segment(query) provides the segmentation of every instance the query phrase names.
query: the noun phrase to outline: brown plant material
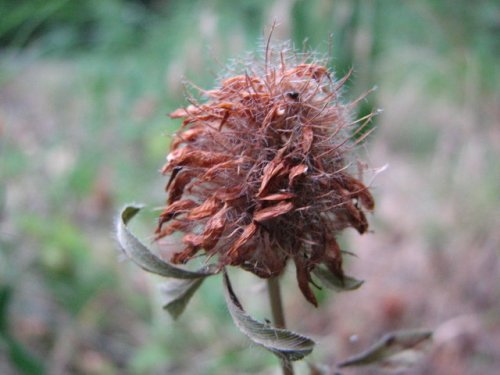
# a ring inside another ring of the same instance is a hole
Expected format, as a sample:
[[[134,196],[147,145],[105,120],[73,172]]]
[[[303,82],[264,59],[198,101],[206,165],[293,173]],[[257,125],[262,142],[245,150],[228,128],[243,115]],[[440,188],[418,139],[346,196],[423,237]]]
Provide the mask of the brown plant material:
[[[202,251],[208,258],[217,255],[220,266],[239,266],[263,278],[270,278],[281,274],[289,259],[295,263],[299,287],[308,301],[316,305],[316,299],[310,287],[312,269],[322,263],[338,277],[343,278],[342,259],[336,235],[345,228],[352,227],[362,234],[369,228],[364,210],[374,209],[374,201],[366,186],[349,172],[348,156],[356,144],[352,135],[359,131],[359,121],[350,121],[348,112],[353,106],[341,103],[339,96],[347,77],[336,82],[328,69],[309,57],[282,49],[278,52],[267,49],[264,62],[248,65],[245,73],[222,80],[218,89],[203,92],[207,99],[202,105],[192,100],[188,107],[178,109],[169,116],[183,119],[182,128],[174,138],[163,173],[171,176],[167,185],[168,200],[158,222],[157,240],[179,231],[183,234],[184,249],[172,256],[172,263],[185,263]]]

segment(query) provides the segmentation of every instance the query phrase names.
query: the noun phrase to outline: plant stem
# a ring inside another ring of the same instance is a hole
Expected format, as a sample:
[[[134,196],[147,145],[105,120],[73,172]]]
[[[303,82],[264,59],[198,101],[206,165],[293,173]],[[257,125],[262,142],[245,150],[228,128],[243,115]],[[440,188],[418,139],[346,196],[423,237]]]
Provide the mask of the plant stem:
[[[272,312],[273,322],[276,328],[286,329],[286,325],[283,307],[282,301],[279,281],[278,277],[276,277],[267,279],[267,283],[271,308]],[[291,362],[285,362],[285,360],[282,364],[283,375],[294,375],[294,371]]]

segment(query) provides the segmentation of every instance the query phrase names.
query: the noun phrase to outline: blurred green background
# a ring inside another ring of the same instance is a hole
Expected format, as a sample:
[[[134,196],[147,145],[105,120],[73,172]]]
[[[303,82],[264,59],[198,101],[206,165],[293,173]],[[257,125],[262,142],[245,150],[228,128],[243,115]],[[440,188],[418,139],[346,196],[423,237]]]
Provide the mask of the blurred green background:
[[[169,146],[169,136],[179,124],[165,115],[184,103],[183,78],[209,88],[229,59],[257,49],[275,19],[279,25],[274,34],[275,41],[290,39],[300,50],[305,45],[326,54],[331,46],[331,66],[339,78],[351,67],[355,68],[344,97],[349,101],[376,84],[379,89],[358,107],[360,115],[381,107],[385,111],[376,118],[377,130],[362,149],[364,159],[374,168],[389,165],[372,183],[379,206],[371,219],[373,232],[362,237],[349,233],[343,238],[345,248],[359,255],[347,264],[348,273],[367,281],[359,291],[340,295],[319,292],[322,303],[318,310],[306,305],[293,280],[293,269],[286,273],[285,301],[290,328],[312,336],[319,343],[310,361],[330,366],[392,329],[426,327],[436,331],[432,348],[409,374],[496,374],[500,365],[500,214],[500,6],[497,0],[433,0],[411,1],[371,0],[253,0],[87,0],[0,0],[0,374],[278,374],[277,360],[249,343],[233,326],[226,311],[219,277],[209,280],[191,302],[185,314],[175,323],[161,310],[156,279],[119,258],[113,236],[113,218],[122,204],[138,200],[153,208],[163,204],[165,179],[159,173]],[[262,319],[270,317],[263,282],[241,271],[235,273],[237,291],[252,314]],[[152,238],[156,212],[147,209],[134,226],[146,241]],[[344,374],[379,374],[381,369],[345,370]],[[304,363],[297,366],[297,374],[309,373]]]

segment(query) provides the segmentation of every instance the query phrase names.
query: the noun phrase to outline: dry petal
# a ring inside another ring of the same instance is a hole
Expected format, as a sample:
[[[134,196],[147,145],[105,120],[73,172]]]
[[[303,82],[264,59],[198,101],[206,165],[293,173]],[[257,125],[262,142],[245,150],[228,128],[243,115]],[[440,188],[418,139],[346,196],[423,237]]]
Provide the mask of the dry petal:
[[[257,222],[263,222],[277,217],[287,213],[291,211],[294,207],[292,202],[281,202],[275,205],[265,208],[255,212],[253,218]]]
[[[226,224],[226,215],[228,208],[224,207],[207,222],[204,229],[203,235],[204,239],[202,245],[206,250],[211,250],[216,244],[218,242]]]
[[[160,216],[160,226],[164,222],[170,221],[172,218],[181,213],[186,212],[197,206],[195,201],[188,199],[183,199],[185,200],[180,200],[173,203],[166,207],[163,211]]]
[[[195,176],[193,172],[182,172],[177,175],[168,188],[169,195],[167,203],[170,205],[179,199],[182,195],[186,186],[188,185]]]
[[[202,204],[197,207],[191,209],[186,219],[193,220],[198,220],[210,216],[214,214],[220,209],[221,203],[217,198],[213,197],[207,200]]]
[[[271,194],[267,196],[259,198],[260,200],[267,201],[273,201],[290,199],[295,197],[297,195],[295,194],[290,192],[286,192],[284,193],[279,193]]]
[[[245,245],[256,232],[257,230],[257,225],[254,223],[252,223],[245,227],[245,228],[238,239],[228,251],[229,258],[230,257],[232,257],[241,248]]]
[[[289,185],[291,186],[294,182],[295,179],[301,175],[306,173],[308,169],[308,167],[304,164],[300,164],[296,166],[295,166],[290,169],[289,178]]]
[[[306,153],[310,151],[314,138],[314,133],[311,127],[306,125],[303,129],[303,133],[302,148],[303,152]]]
[[[258,196],[261,196],[266,190],[272,178],[279,174],[284,168],[285,164],[283,160],[278,160],[274,159],[264,168],[263,173],[262,183],[261,184],[258,192]]]
[[[305,261],[299,256],[294,258],[296,269],[298,285],[303,294],[308,301],[312,304],[317,307],[318,303],[316,298],[309,284],[311,280],[310,272],[307,268]]]
[[[215,164],[224,162],[231,158],[228,155],[206,151],[196,150],[186,146],[182,148],[176,150],[169,154],[167,160],[169,161],[168,166],[165,170],[165,174],[166,173],[170,172],[174,167],[188,165],[195,167],[209,167]]]

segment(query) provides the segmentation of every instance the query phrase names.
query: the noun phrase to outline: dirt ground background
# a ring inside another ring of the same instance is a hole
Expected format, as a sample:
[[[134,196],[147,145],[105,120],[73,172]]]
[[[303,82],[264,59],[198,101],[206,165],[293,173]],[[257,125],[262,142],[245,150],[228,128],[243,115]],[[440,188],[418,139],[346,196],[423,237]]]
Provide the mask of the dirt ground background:
[[[376,130],[360,151],[371,168],[388,166],[372,183],[378,206],[371,220],[372,232],[362,237],[348,232],[342,240],[345,249],[357,254],[345,265],[348,273],[366,281],[358,291],[340,294],[320,292],[321,305],[317,310],[305,302],[296,286],[292,268],[285,274],[285,303],[289,328],[313,337],[319,343],[309,361],[325,366],[326,374],[335,374],[335,363],[368,346],[386,332],[406,328],[429,328],[435,332],[432,344],[408,374],[495,375],[500,367],[500,198],[500,5],[495,1],[427,1],[414,2],[325,0],[225,1],[124,0],[76,2],[54,1],[0,1],[0,374],[279,374],[275,357],[249,343],[233,325],[226,310],[219,276],[205,283],[176,323],[162,311],[157,286],[160,280],[119,259],[113,235],[113,220],[122,204],[141,201],[149,207],[133,226],[146,242],[155,228],[155,208],[163,204],[165,179],[159,173],[169,146],[169,136],[179,125],[165,116],[184,101],[182,77],[208,88],[228,59],[259,47],[259,40],[275,19],[279,25],[275,33],[276,40],[291,39],[300,48],[307,37],[309,46],[327,54],[329,34],[333,35],[331,66],[340,78],[351,66],[355,69],[345,94],[348,101],[376,84],[379,88],[360,107],[360,114],[382,107],[383,111],[376,119]],[[261,319],[269,317],[264,282],[239,270],[232,271],[236,289],[250,313]],[[341,370],[341,374],[386,374],[386,370],[373,367]],[[296,374],[309,374],[306,362],[296,365]]]

